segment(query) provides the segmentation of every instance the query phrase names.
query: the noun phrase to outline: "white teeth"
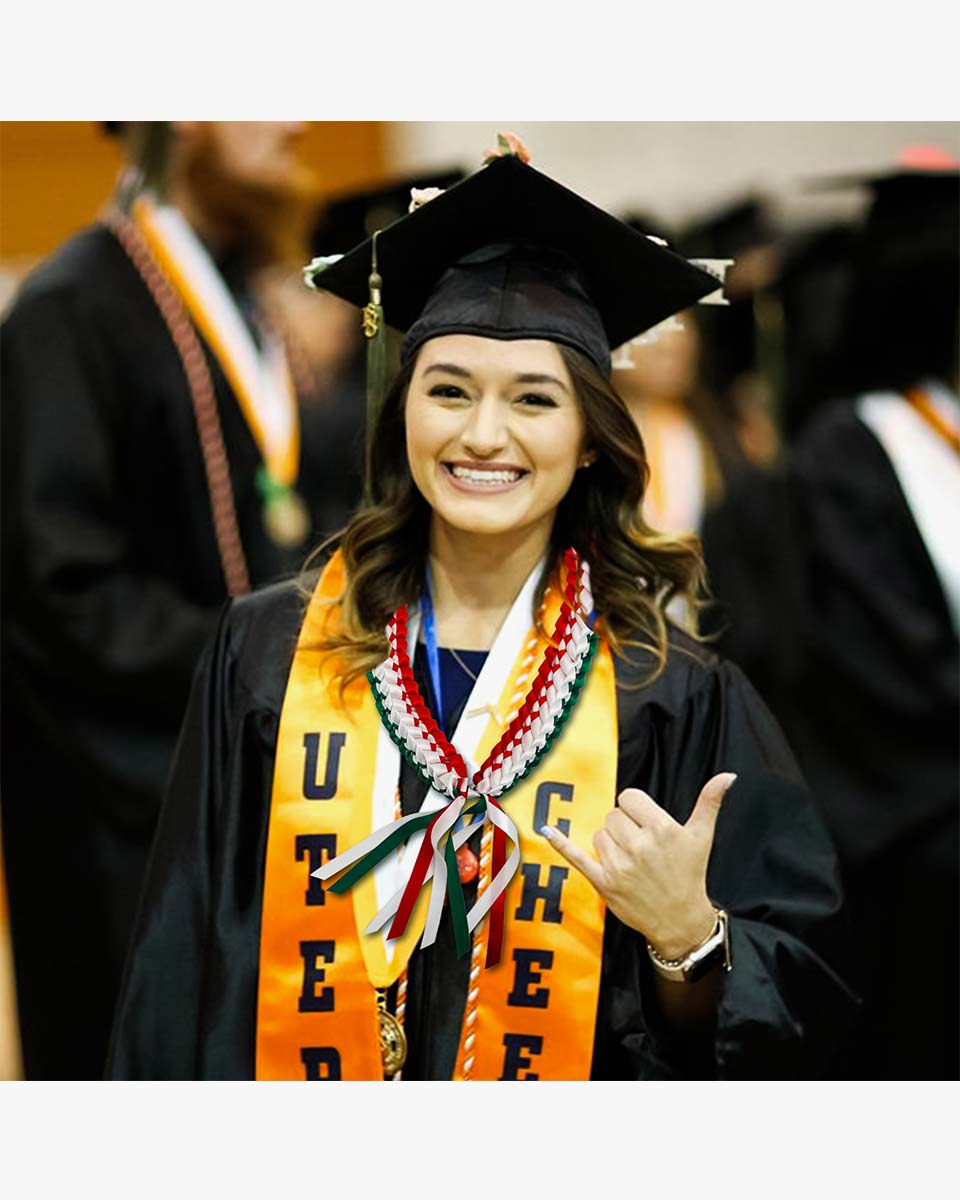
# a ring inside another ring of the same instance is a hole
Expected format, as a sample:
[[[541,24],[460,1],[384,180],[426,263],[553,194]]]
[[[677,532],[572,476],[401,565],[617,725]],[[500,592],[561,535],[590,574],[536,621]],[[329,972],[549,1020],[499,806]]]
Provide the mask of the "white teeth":
[[[451,466],[451,472],[456,478],[473,483],[490,486],[515,482],[521,477],[521,472],[517,470],[475,470],[459,466]]]

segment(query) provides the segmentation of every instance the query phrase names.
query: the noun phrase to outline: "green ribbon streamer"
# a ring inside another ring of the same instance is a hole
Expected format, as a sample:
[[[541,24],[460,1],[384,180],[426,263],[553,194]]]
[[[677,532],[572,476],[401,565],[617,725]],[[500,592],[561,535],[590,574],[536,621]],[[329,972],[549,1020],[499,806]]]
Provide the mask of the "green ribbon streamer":
[[[407,824],[394,830],[377,846],[366,855],[343,876],[327,889],[334,894],[342,894],[362,878],[381,861],[396,847],[417,831],[426,827],[437,813],[431,812],[422,814]]]

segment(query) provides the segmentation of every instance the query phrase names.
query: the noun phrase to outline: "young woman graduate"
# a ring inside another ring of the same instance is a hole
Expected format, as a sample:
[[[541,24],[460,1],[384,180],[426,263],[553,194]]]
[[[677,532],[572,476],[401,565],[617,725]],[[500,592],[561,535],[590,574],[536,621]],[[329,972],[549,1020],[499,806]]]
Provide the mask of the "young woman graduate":
[[[696,543],[654,534],[638,517],[647,470],[640,436],[609,382],[610,349],[716,289],[716,280],[511,156],[500,157],[324,270],[319,285],[362,306],[370,334],[381,318],[406,332],[402,368],[377,417],[369,461],[372,501],[346,528],[305,603],[294,586],[277,586],[229,604],[196,683],[162,817],[115,1026],[109,1073],[115,1078],[326,1079],[543,1079],[802,1076],[821,1073],[855,999],[844,981],[835,854],[776,725],[743,676],[665,620],[664,607],[675,595],[693,601],[702,575]]]

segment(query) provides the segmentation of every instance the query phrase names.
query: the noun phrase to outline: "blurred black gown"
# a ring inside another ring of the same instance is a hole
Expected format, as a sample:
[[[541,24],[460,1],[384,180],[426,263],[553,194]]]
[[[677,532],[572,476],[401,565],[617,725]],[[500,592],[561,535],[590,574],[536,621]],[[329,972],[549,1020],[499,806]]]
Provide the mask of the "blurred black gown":
[[[722,603],[726,630],[721,649],[747,672],[783,726],[838,846],[854,923],[867,963],[864,1016],[847,1050],[846,1073],[859,1078],[957,1078],[959,1070],[960,980],[957,955],[960,933],[960,648],[940,580],[888,455],[849,401],[825,407],[799,439],[782,474],[757,474],[740,482],[703,525],[704,550],[714,593]]]
[[[825,1072],[857,1002],[845,981],[848,955],[835,852],[776,724],[738,668],[720,662],[677,633],[665,674],[645,688],[618,689],[620,739],[618,787],[641,786],[678,819],[685,821],[704,782],[721,769],[740,773],[720,812],[708,880],[709,895],[730,912],[734,968],[725,978],[717,1028],[697,1037],[673,1033],[658,1012],[653,979],[643,939],[608,914],[592,1071],[593,1078],[809,1077]],[[302,613],[302,602],[291,585],[278,585],[230,604],[196,679],[161,818],[122,992],[108,1067],[109,1077],[145,1079],[251,1079],[254,1075],[258,968],[263,876],[279,716]],[[453,1071],[470,959],[456,960],[447,920],[434,947],[414,953],[409,970],[406,1079],[449,1079]],[[405,763],[400,781],[404,811],[419,807],[425,788]],[[634,683],[651,668],[642,651],[632,651],[633,667],[617,662],[618,683]],[[413,668],[425,695],[429,686],[418,654]]]
[[[2,540],[3,546],[2,813],[26,1077],[31,1078],[100,1078],[117,989],[162,790],[197,661],[226,595],[193,408],[180,359],[154,301],[113,234],[96,225],[69,240],[28,278],[2,328]],[[297,571],[314,540],[338,527],[359,495],[362,430],[353,401],[330,405],[326,421],[304,421],[299,484],[311,511],[313,531],[302,549],[280,549],[264,532],[255,477],[262,458],[217,360],[207,351],[229,464],[240,534],[254,585]],[[242,312],[250,309],[244,274],[236,262],[219,264]]]

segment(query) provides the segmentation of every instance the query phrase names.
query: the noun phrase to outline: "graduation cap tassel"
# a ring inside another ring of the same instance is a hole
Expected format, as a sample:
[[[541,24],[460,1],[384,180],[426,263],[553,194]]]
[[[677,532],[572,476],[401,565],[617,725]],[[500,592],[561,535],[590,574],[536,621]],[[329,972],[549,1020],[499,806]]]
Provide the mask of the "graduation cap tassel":
[[[371,270],[368,281],[369,291],[369,301],[363,311],[363,332],[367,339],[365,456],[366,464],[364,491],[365,502],[369,504],[372,500],[372,473],[371,466],[373,435],[385,396],[386,384],[386,335],[381,296],[382,280],[378,270],[377,253],[378,230],[372,235]]]

